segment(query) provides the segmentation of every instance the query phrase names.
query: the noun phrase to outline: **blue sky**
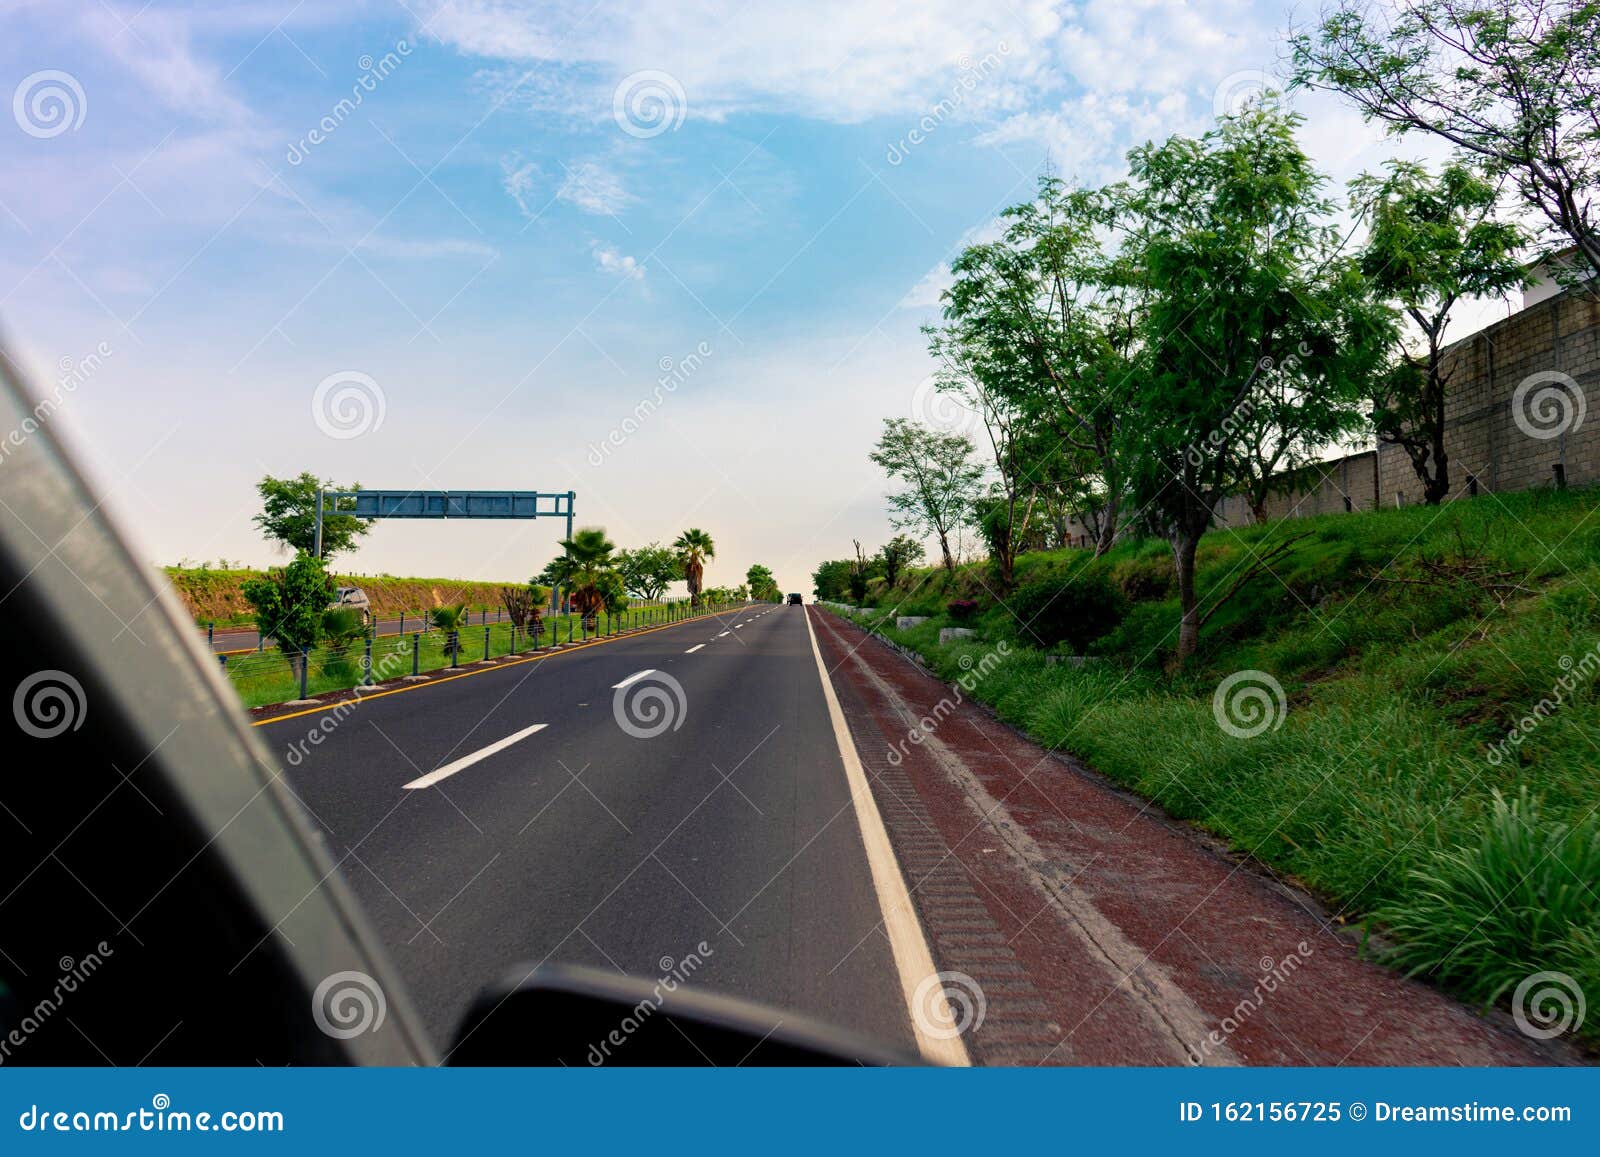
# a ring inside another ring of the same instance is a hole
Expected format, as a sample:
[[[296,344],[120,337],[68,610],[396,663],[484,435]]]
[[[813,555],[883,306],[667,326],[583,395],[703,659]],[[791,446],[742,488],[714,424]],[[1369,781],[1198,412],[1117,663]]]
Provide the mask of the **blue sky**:
[[[258,476],[312,471],[377,487],[575,489],[580,517],[630,546],[702,525],[720,544],[709,581],[735,583],[751,561],[771,565],[786,589],[807,589],[814,564],[887,539],[882,480],[865,456],[885,415],[917,416],[929,367],[917,326],[933,318],[944,261],[1028,190],[1044,162],[1085,182],[1117,176],[1125,149],[1151,136],[1202,131],[1219,109],[1271,82],[1290,8],[1231,0],[748,3],[258,2],[234,3],[6,3],[0,58],[14,113],[0,133],[0,320],[43,389],[101,349],[63,403],[60,424],[153,561],[276,558],[249,524]],[[554,553],[556,524],[381,524],[343,565],[362,572],[524,578]],[[1307,147],[1340,182],[1392,151],[1347,110],[1307,97]]]

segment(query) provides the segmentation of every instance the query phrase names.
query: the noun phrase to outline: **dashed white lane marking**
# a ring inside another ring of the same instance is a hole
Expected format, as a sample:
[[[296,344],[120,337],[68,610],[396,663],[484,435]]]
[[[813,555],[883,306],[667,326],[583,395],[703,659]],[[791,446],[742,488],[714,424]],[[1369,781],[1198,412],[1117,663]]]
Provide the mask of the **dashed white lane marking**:
[[[730,632],[726,630],[722,632],[717,636],[719,638],[724,637],[730,634]]]
[[[415,790],[427,788],[545,728],[547,724],[539,723],[526,728],[403,785],[403,790]]]
[[[685,653],[690,654],[694,653],[703,648],[707,644],[700,644],[686,650]]]
[[[612,685],[612,689],[619,689],[627,686],[649,675],[654,673],[655,669],[646,669],[637,672],[616,684]]]

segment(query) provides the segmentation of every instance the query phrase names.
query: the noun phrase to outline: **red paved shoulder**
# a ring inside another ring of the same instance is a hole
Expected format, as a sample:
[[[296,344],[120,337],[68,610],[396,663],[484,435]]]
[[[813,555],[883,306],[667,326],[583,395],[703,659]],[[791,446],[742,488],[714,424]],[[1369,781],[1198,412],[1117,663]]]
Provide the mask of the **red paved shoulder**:
[[[1190,830],[1026,738],[857,627],[808,607],[848,723],[921,914],[954,1011],[971,1022],[965,1039],[978,1064],[1506,1065],[1564,1063],[1570,1054],[1533,1045],[1495,1017],[1479,1017],[1441,993],[1360,958],[1355,947],[1306,897],[1217,852]]]

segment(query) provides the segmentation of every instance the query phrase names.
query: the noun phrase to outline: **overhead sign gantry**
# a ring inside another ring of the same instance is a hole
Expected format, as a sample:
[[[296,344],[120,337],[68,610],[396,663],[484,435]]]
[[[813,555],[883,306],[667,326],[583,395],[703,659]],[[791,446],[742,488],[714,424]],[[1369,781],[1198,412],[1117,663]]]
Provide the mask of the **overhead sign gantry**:
[[[550,492],[495,490],[448,491],[380,490],[363,489],[347,491],[318,491],[314,553],[321,557],[324,513],[368,519],[395,518],[450,519],[523,519],[554,517],[566,519],[567,539],[572,537],[575,492]]]
[[[551,492],[496,490],[466,490],[438,491],[361,489],[340,491],[318,490],[315,525],[314,554],[321,558],[324,513],[368,519],[405,518],[430,519],[506,519],[565,518],[566,538],[569,542],[573,534],[575,491]]]

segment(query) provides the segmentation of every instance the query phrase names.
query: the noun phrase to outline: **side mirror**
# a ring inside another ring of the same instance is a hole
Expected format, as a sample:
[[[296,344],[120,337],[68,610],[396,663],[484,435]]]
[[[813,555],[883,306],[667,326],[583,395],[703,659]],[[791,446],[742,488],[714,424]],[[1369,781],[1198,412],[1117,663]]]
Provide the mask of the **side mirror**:
[[[448,1063],[455,1066],[738,1066],[921,1065],[921,1057],[804,1017],[734,998],[580,966],[545,965],[519,972],[481,992],[462,1023]]]

